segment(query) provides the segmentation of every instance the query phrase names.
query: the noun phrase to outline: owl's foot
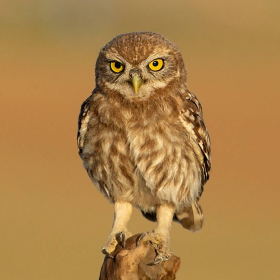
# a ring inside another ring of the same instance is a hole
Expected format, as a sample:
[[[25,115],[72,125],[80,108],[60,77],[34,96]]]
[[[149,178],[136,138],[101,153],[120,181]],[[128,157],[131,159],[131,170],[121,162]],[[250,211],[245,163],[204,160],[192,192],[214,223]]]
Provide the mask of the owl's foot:
[[[172,253],[169,249],[169,237],[160,233],[155,233],[157,232],[153,231],[149,233],[143,233],[139,238],[137,242],[137,246],[138,245],[142,242],[150,242],[153,246],[155,249],[157,254],[155,258],[154,262],[148,264],[148,265],[152,265],[159,264],[164,261],[166,261],[170,259],[172,255]]]
[[[113,254],[112,254],[115,250],[115,249],[118,244],[124,248],[125,246],[125,240],[132,235],[128,232],[127,232],[122,231],[110,236],[108,241],[105,246],[103,246],[101,250],[103,254],[107,255],[108,257],[113,258]]]

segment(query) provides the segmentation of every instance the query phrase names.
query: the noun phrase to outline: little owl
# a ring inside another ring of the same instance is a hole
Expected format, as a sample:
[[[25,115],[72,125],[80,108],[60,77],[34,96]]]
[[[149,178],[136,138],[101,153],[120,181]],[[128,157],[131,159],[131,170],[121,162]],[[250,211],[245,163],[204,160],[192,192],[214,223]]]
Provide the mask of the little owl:
[[[172,254],[169,250],[169,237],[172,220],[181,223],[183,227],[194,232],[200,230],[203,224],[203,213],[198,201],[203,191],[203,186],[208,179],[211,166],[210,149],[210,139],[203,120],[202,109],[199,101],[187,88],[187,74],[181,54],[176,46],[159,34],[147,32],[136,32],[117,36],[101,49],[96,64],[96,88],[82,105],[78,123],[78,144],[79,154],[83,161],[83,165],[94,184],[107,199],[114,204],[115,209],[113,226],[107,243],[102,249],[103,253],[110,256],[118,243],[123,244],[128,235],[127,224],[130,218],[133,206],[137,207],[148,220],[157,221],[157,226],[153,231],[142,235],[141,239],[152,243],[157,253],[154,263],[159,263],[169,259]]]

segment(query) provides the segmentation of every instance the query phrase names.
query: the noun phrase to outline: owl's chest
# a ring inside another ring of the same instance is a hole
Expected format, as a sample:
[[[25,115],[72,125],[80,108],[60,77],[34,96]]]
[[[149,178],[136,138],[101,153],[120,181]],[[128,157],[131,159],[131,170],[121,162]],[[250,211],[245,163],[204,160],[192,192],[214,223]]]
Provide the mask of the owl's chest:
[[[130,123],[126,131],[130,152],[137,166],[146,179],[155,175],[166,176],[163,174],[168,174],[172,177],[184,162],[188,154],[192,154],[192,148],[188,144],[186,140],[187,138],[186,132],[182,129],[181,124],[174,119],[161,119],[143,120],[138,116],[138,120]]]
[[[163,119],[155,117],[149,119],[147,116],[137,114],[132,118],[128,119],[118,117],[118,125],[113,117],[110,121],[105,123],[99,118],[95,116],[92,117],[87,130],[86,141],[84,152],[88,151],[104,158],[117,155],[128,156],[133,160],[139,158],[140,154],[148,156],[150,155],[149,159],[152,159],[153,155],[161,153],[166,155],[171,153],[176,146],[183,148],[186,138],[186,133],[180,123],[175,120]]]
[[[159,157],[166,157],[171,156],[173,147],[177,145],[182,147],[183,137],[173,123],[167,119],[165,120],[156,118],[151,120],[142,118],[138,115],[138,119],[127,124],[126,133],[131,153],[136,162],[140,160],[145,158],[146,161],[152,161],[159,160]]]
[[[129,118],[109,118],[105,122],[100,117],[93,115],[90,119],[85,138],[85,143],[82,156],[84,165],[93,181],[105,186],[107,191],[112,198],[123,197],[132,201],[137,205],[142,205],[142,198],[146,203],[147,197],[151,198],[151,204],[155,203],[155,198],[154,193],[157,192],[157,198],[170,200],[172,195],[176,195],[179,190],[187,193],[187,186],[192,185],[195,179],[199,185],[199,169],[196,158],[191,146],[188,143],[186,133],[181,124],[176,118],[165,118],[161,115],[146,115],[136,114]],[[170,192],[177,188],[176,192]],[[173,197],[174,201],[178,198]]]
[[[178,157],[181,157],[184,149],[185,135],[181,129],[181,125],[174,120],[166,117],[155,113],[152,115],[138,113],[129,117],[119,115],[117,119],[112,117],[105,122],[99,117],[95,115],[91,116],[90,122],[87,130],[86,141],[83,154],[91,155],[91,166],[95,166],[97,174],[102,166],[107,170],[120,168],[125,169],[129,172],[145,165],[145,169],[159,164],[176,162]]]

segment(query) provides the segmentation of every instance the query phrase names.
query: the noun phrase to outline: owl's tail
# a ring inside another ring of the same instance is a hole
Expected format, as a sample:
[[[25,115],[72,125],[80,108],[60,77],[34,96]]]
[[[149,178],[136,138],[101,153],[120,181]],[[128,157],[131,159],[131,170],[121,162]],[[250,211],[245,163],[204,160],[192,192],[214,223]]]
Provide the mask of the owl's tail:
[[[173,220],[180,223],[183,227],[193,232],[196,232],[202,229],[204,218],[202,209],[198,201],[196,201],[190,206],[185,208],[179,212],[178,212],[174,215]],[[156,217],[156,213],[146,213],[142,211],[141,211],[144,217],[151,221],[155,222],[157,221]]]
[[[173,219],[174,221],[178,221],[183,227],[193,232],[197,232],[197,231],[201,230],[204,221],[204,217],[202,209],[198,201],[195,201],[191,206],[187,207],[186,207],[181,211],[175,214]]]

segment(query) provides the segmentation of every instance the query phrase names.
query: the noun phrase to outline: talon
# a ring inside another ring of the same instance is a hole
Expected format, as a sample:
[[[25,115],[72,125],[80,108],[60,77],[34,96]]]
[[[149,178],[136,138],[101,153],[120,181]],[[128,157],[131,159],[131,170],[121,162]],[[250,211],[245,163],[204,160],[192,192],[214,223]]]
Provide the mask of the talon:
[[[148,264],[146,264],[150,266],[162,263],[165,259],[164,258],[163,256],[157,256],[154,261],[154,262]]]
[[[108,252],[107,251],[105,247],[104,246],[101,250],[102,253],[108,257],[114,259],[114,256],[113,256]]]
[[[130,233],[123,231],[121,231],[115,234],[111,235],[110,235],[109,239],[106,245],[101,249],[102,253],[108,256],[109,257],[114,258],[113,253],[115,250],[118,244],[123,248],[125,247],[125,243],[126,237],[130,235]]]
[[[164,256],[166,261],[170,259],[172,256],[173,254],[170,250],[169,254],[168,254]]]
[[[123,248],[125,247],[125,240],[126,240],[125,236],[125,232],[122,231],[122,232],[117,233],[116,235],[116,239],[119,245]]]
[[[145,232],[141,234],[138,238],[136,242],[136,246],[138,247],[140,245],[140,241],[148,234]]]
[[[164,261],[165,259],[163,256],[161,257],[156,257],[154,261],[155,264],[158,264]]]

